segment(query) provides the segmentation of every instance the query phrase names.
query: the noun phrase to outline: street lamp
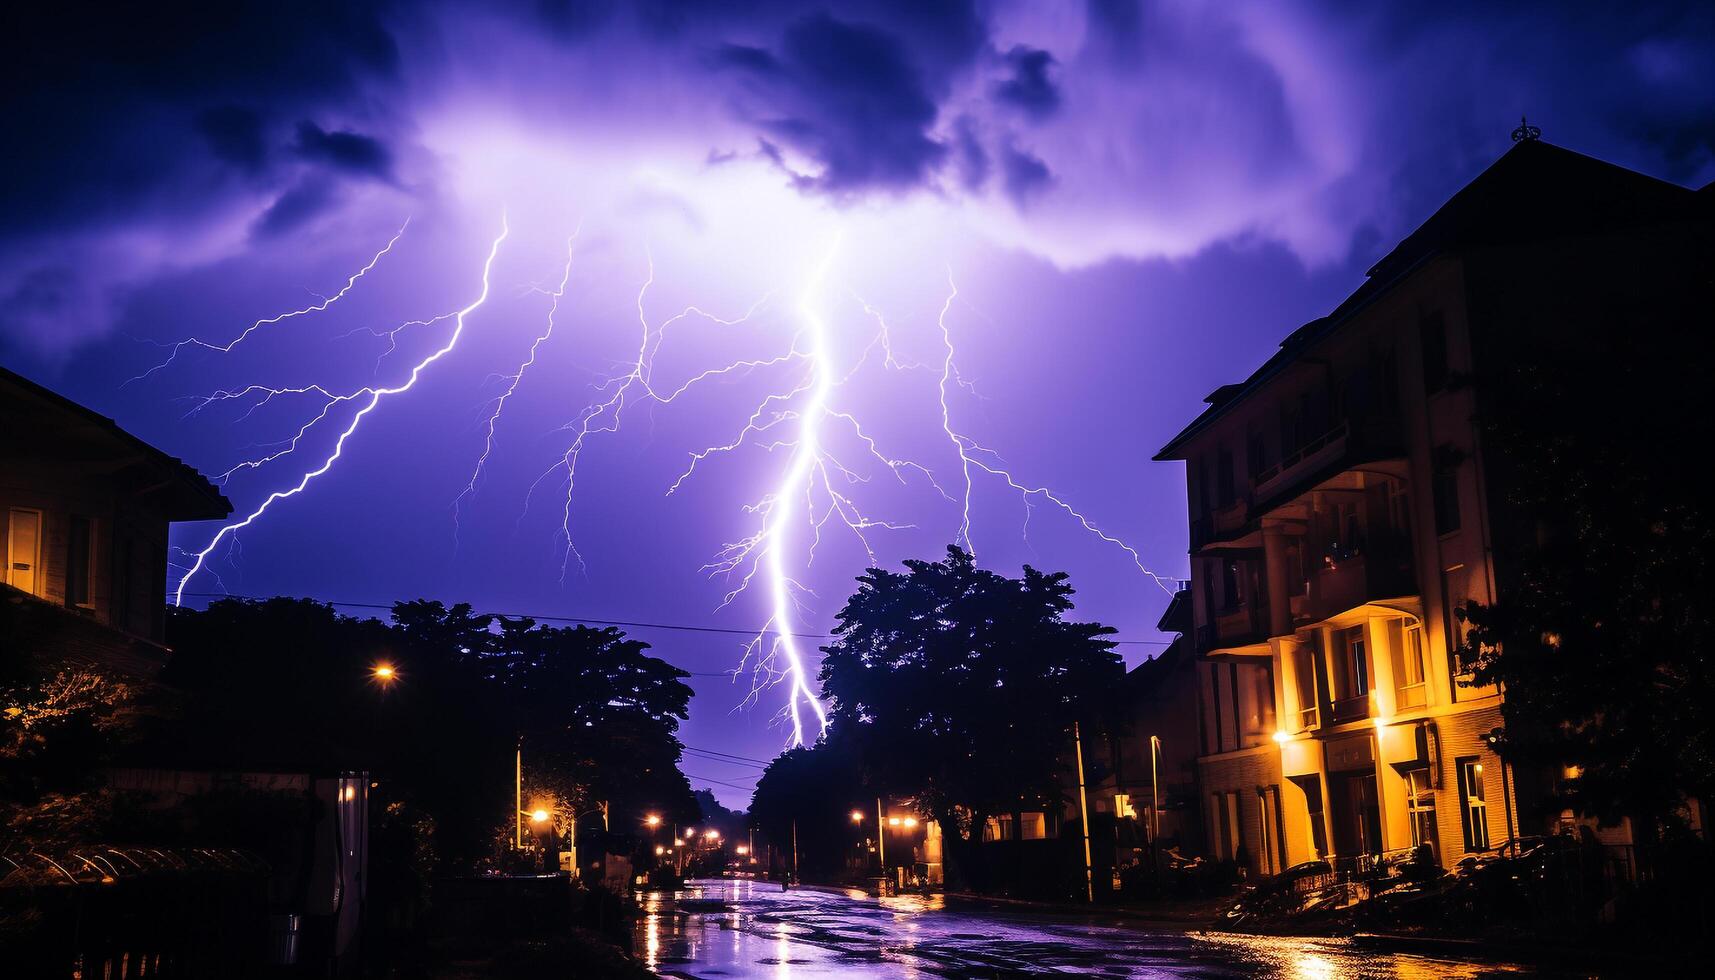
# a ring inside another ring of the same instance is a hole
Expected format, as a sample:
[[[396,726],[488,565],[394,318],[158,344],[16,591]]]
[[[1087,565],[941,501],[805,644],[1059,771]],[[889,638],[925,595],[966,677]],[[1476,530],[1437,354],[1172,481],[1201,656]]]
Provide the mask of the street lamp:
[[[371,671],[373,679],[386,686],[397,679],[397,671],[393,665],[382,660],[373,665]]]
[[[650,814],[644,819],[647,825],[652,828],[657,828],[662,822],[662,818],[658,815],[654,814]]]
[[[539,825],[547,823],[551,818],[552,814],[546,809],[538,808],[530,811],[529,815],[532,823]]]

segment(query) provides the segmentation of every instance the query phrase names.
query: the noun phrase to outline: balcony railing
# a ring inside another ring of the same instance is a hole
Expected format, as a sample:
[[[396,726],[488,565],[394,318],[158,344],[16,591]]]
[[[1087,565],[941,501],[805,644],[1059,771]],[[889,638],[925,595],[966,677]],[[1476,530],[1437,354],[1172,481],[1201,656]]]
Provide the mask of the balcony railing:
[[[1331,705],[1331,712],[1335,724],[1363,719],[1368,717],[1370,713],[1370,698],[1367,692],[1365,694],[1334,700]]]
[[[1396,693],[1396,704],[1400,710],[1424,707],[1427,703],[1427,685],[1423,681],[1418,683],[1400,686]]]

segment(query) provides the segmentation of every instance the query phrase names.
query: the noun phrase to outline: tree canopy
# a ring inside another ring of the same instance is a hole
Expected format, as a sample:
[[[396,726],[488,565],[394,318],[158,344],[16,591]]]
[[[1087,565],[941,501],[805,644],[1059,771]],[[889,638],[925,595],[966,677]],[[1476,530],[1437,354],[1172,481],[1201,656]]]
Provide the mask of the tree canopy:
[[[1043,573],[1027,565],[1018,579],[978,567],[970,553],[951,546],[942,561],[907,560],[903,573],[870,568],[838,616],[834,642],[826,647],[820,677],[832,714],[832,739],[852,741],[877,787],[891,795],[910,796],[952,836],[978,837],[987,815],[1041,807],[1060,801],[1060,767],[1070,749],[1072,722],[1094,716],[1124,670],[1105,625],[1066,621],[1074,592],[1065,573]]]

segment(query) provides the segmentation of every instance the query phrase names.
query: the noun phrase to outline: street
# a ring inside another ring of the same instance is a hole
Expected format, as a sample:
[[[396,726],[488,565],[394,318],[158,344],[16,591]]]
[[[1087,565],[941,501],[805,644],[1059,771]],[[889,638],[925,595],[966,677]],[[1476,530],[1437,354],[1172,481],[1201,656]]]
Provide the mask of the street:
[[[638,921],[636,953],[651,969],[672,977],[985,977],[1067,973],[1123,977],[1393,978],[1518,976],[1522,969],[1362,951],[1341,940],[1191,934],[1133,924],[1113,916],[1058,916],[951,907],[940,897],[908,896],[878,900],[858,892],[796,888],[785,893],[773,882],[741,880],[692,881],[684,892],[644,896],[644,917]]]

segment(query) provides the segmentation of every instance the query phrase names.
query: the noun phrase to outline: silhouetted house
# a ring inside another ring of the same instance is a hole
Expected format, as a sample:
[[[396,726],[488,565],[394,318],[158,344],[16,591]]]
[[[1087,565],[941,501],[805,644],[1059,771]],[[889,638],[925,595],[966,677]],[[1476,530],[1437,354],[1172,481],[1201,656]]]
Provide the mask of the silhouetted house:
[[[113,421],[0,367],[0,530],[5,542],[4,584],[70,616],[49,616],[38,606],[30,620],[56,632],[55,655],[70,661],[100,661],[129,673],[150,673],[162,662],[169,523],[223,518],[233,509],[221,493],[194,469],[123,431]]]
[[[76,957],[90,976],[156,969],[194,951],[203,963],[226,963],[237,976],[267,959],[339,969],[355,963],[367,850],[369,780],[363,772],[325,771],[282,760],[225,757],[219,766],[200,765],[196,752],[162,752],[143,739],[124,750],[126,767],[108,771],[106,783],[157,814],[198,812],[201,830],[227,841],[244,836],[267,843],[268,860],[191,840],[124,851],[101,842],[17,841],[0,832],[0,850],[31,856],[0,863],[0,888],[39,888],[41,918],[51,926],[55,912],[75,908],[76,928],[52,953],[62,965]],[[0,656],[43,676],[86,674],[122,678],[155,729],[171,728],[171,707],[180,696],[154,680],[171,654],[165,645],[169,526],[174,522],[222,519],[233,508],[201,473],[122,430],[113,421],[0,367],[0,518],[6,560],[0,594]],[[62,901],[55,889],[99,888],[119,884],[104,901]],[[266,873],[267,880],[251,889],[237,876],[219,877],[243,863],[246,874]],[[38,873],[37,859],[50,868],[75,868],[78,874]],[[278,820],[260,826],[259,812]]]
[[[1500,690],[1467,686],[1455,611],[1469,600],[1491,604],[1507,583],[1518,535],[1532,533],[1529,517],[1508,512],[1500,484],[1505,462],[1485,450],[1479,423],[1488,402],[1475,376],[1525,368],[1533,351],[1624,322],[1614,311],[1708,279],[1685,243],[1708,240],[1710,197],[1528,138],[1458,193],[1371,269],[1365,283],[1329,315],[1300,327],[1247,379],[1212,392],[1206,409],[1155,456],[1187,463],[1195,655],[1202,720],[1200,779],[1210,852],[1265,874],[1320,856],[1358,862],[1427,843],[1446,866],[1521,834],[1519,794],[1540,781],[1504,766],[1484,736],[1502,725]]]
[[[1179,590],[1159,620],[1158,630],[1179,635],[1159,654],[1128,671],[1121,686],[1121,716],[1117,730],[1109,734],[1109,772],[1090,801],[1095,823],[1108,813],[1114,818],[1114,864],[1119,868],[1148,861],[1151,839],[1186,856],[1201,853],[1203,835],[1196,763],[1202,749],[1199,737],[1196,662],[1191,642],[1191,598],[1188,589]]]

